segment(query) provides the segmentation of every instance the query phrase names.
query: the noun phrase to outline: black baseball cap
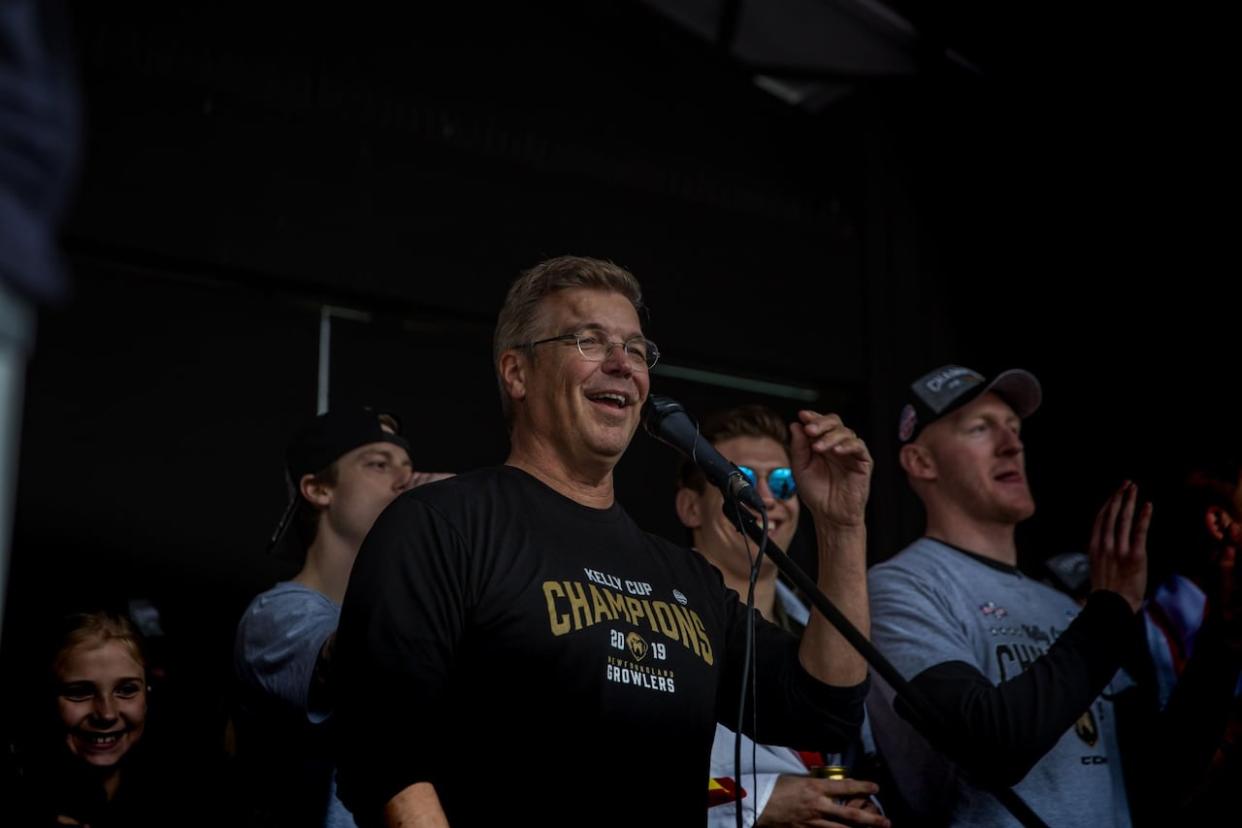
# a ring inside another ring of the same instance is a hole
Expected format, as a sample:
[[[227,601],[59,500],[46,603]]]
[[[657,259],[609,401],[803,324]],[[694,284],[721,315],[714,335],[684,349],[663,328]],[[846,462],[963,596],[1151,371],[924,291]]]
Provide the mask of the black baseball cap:
[[[333,410],[321,414],[300,428],[295,434],[286,451],[286,467],[292,497],[268,543],[269,551],[276,546],[302,499],[298,489],[299,480],[307,474],[314,474],[323,470],[345,454],[362,446],[374,443],[389,443],[410,451],[409,443],[401,434],[400,420],[395,414],[364,407]],[[385,430],[385,425],[391,426],[392,432]]]
[[[1042,391],[1038,379],[1031,373],[1021,369],[1005,370],[989,380],[980,373],[958,365],[944,365],[916,380],[908,387],[908,400],[901,410],[898,428],[898,440],[902,443],[912,442],[926,425],[950,413],[989,391],[998,394],[1023,420],[1039,408],[1042,398]]]
[[[286,467],[292,481],[296,484],[304,475],[317,473],[348,452],[367,444],[385,442],[399,446],[409,452],[409,444],[401,434],[400,420],[394,414],[360,407],[325,412],[303,426],[295,435],[286,452]],[[392,432],[385,430],[381,416],[391,421]]]

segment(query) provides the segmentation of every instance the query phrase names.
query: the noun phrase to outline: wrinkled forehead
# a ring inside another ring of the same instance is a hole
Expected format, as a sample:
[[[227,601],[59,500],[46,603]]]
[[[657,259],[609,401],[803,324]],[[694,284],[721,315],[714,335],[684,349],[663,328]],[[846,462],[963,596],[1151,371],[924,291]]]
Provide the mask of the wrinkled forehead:
[[[536,316],[537,323],[548,335],[591,327],[599,328],[612,336],[624,339],[644,335],[636,309],[627,297],[614,291],[592,288],[567,288],[544,297],[540,302]]]

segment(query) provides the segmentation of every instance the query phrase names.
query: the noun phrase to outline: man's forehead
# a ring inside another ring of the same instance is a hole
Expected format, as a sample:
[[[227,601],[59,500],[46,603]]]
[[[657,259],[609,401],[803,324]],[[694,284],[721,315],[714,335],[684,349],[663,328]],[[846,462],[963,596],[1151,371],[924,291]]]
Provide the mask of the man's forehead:
[[[950,414],[947,419],[958,424],[972,417],[985,416],[996,416],[1005,419],[1019,419],[1012,406],[997,393],[990,391],[983,394]]]
[[[1012,408],[998,395],[993,392],[987,392],[969,403],[927,424],[920,432],[914,442],[924,446],[929,446],[937,440],[938,434],[950,439],[956,429],[971,419],[981,417],[991,417],[1006,421],[1018,419]]]
[[[541,303],[541,311],[545,318],[558,323],[582,326],[596,326],[607,329],[618,328],[625,334],[642,334],[641,324],[634,306],[626,296],[618,292],[592,288],[568,288],[549,295]]]

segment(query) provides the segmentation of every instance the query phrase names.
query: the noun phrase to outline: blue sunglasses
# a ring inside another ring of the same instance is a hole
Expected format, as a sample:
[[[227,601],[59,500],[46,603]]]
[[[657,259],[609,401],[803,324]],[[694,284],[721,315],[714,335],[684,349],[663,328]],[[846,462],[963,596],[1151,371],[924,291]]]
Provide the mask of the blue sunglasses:
[[[797,493],[796,484],[790,468],[786,467],[773,468],[769,473],[767,480],[768,486],[774,497],[781,500],[789,499]],[[752,487],[758,487],[758,482],[756,471],[746,466],[738,466],[738,468],[747,479]]]

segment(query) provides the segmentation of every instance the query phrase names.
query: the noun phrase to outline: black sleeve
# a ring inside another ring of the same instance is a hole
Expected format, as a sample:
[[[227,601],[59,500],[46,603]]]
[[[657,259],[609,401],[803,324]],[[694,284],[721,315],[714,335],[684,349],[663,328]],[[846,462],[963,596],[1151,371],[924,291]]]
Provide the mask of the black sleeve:
[[[761,617],[756,610],[755,652],[757,713],[753,718],[749,681],[743,732],[759,743],[787,746],[795,749],[840,752],[857,739],[863,718],[863,706],[870,680],[851,687],[838,687],[822,683],[803,668],[798,653],[800,640]],[[745,606],[730,589],[727,594],[726,657],[717,699],[716,720],[736,730],[744,658],[747,615]]]
[[[1100,591],[1093,593],[1084,609],[1042,657],[1019,675],[996,686],[975,667],[960,660],[938,664],[915,676],[909,683],[927,699],[940,719],[941,732],[954,734],[951,743],[939,746],[983,784],[1010,786],[1018,783],[1102,692],[1120,666],[1126,642],[1131,639],[1135,616],[1126,601],[1114,592]],[[909,706],[901,699],[895,707],[903,717],[912,718]]]
[[[461,638],[472,598],[468,581],[466,546],[452,526],[431,507],[407,496],[397,499],[380,517],[365,540],[352,571],[335,643],[333,673],[338,708],[335,713],[339,795],[361,825],[378,822],[387,801],[411,784],[433,780],[440,748],[449,738],[436,727],[446,718],[435,713],[445,707],[453,655]]]

